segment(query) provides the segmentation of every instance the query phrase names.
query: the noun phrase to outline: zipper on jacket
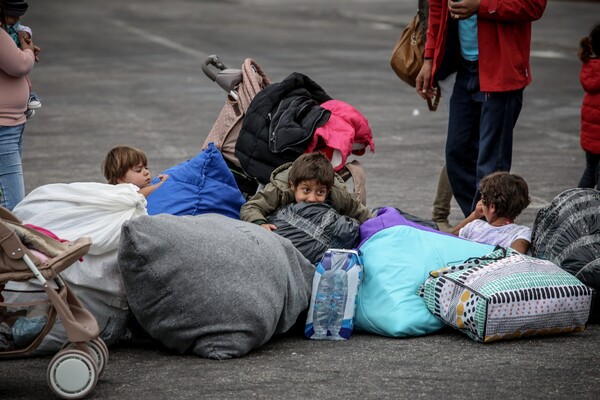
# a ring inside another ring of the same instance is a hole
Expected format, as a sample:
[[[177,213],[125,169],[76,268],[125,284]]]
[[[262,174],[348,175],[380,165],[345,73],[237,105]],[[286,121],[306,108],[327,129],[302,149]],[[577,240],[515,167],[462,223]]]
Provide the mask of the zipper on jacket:
[[[315,122],[311,127],[309,131],[311,133],[310,137],[302,139],[292,143],[290,143],[282,148],[276,151],[280,152],[284,151],[294,146],[312,139],[314,132],[315,127],[322,117],[323,113],[327,110],[321,108],[321,112],[317,118],[316,118]],[[288,111],[291,107],[294,102],[294,100],[289,106],[287,110],[284,111],[278,121],[276,126],[271,130],[269,139],[273,144],[273,148],[275,148],[277,139],[276,135],[281,121],[284,119],[283,116],[290,111]],[[313,107],[309,104],[304,104],[299,110],[298,114],[302,114],[306,108]],[[278,114],[281,106],[281,101],[277,109],[276,114]]]

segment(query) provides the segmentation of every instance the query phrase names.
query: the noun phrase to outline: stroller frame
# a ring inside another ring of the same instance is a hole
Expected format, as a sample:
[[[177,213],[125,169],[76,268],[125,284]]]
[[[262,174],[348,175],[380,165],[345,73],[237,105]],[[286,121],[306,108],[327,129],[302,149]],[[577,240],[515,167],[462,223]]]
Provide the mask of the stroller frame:
[[[92,241],[86,237],[65,243],[56,240],[32,228],[25,226],[7,209],[0,207],[0,291],[8,292],[25,292],[20,290],[6,290],[3,285],[10,281],[25,281],[35,278],[44,290],[26,291],[36,293],[45,293],[47,298],[42,300],[19,303],[6,303],[0,295],[0,322],[5,322],[9,327],[20,317],[24,316],[24,309],[38,306],[49,307],[44,326],[32,342],[23,347],[0,351],[0,358],[12,358],[31,355],[54,326],[57,317],[59,317],[65,329],[68,339],[59,352],[52,358],[47,371],[47,381],[50,388],[57,396],[67,399],[77,399],[85,397],[92,392],[108,361],[108,347],[99,337],[99,329],[96,319],[82,304],[67,284],[60,276],[60,272],[67,268],[88,252]],[[37,251],[47,256],[48,260],[42,260],[29,249]]]

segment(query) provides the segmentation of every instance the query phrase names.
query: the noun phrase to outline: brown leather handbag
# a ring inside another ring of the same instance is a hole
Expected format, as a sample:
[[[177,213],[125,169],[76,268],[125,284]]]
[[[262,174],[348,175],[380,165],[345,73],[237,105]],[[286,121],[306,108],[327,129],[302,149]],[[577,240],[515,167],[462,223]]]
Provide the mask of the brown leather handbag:
[[[417,13],[412,21],[404,30],[400,36],[393,50],[390,62],[392,68],[400,79],[414,88],[416,85],[416,79],[423,65],[424,44],[424,39],[421,33],[422,32],[419,15]]]
[[[416,87],[416,79],[424,63],[424,56],[425,38],[423,34],[424,29],[418,12],[409,25],[404,30],[400,36],[393,50],[390,62],[392,68],[398,77],[412,87]],[[428,106],[431,111],[436,111],[441,95],[440,87],[437,87],[433,101],[430,99],[427,100]]]

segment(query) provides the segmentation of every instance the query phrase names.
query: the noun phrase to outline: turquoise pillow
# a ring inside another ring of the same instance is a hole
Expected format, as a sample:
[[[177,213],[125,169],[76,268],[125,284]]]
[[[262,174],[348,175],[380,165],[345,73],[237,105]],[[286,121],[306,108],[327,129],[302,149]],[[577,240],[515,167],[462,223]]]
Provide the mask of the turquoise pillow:
[[[493,246],[469,241],[453,236],[405,225],[397,225],[380,230],[363,243],[360,248],[364,271],[363,280],[358,294],[355,321],[355,328],[389,337],[405,337],[429,334],[441,329],[445,324],[430,313],[422,297],[418,295],[419,288],[427,280],[430,271],[438,269],[449,264],[460,263],[471,257],[482,256],[494,250]]]

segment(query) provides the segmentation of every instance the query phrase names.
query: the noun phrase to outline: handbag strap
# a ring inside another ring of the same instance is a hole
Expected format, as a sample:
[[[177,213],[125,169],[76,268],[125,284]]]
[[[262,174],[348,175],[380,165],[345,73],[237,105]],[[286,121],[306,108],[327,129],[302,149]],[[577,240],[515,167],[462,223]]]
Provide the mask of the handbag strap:
[[[440,88],[439,86],[435,88],[435,91],[433,99],[427,99],[427,104],[430,111],[436,111],[438,107],[440,101],[441,95],[441,86]]]

